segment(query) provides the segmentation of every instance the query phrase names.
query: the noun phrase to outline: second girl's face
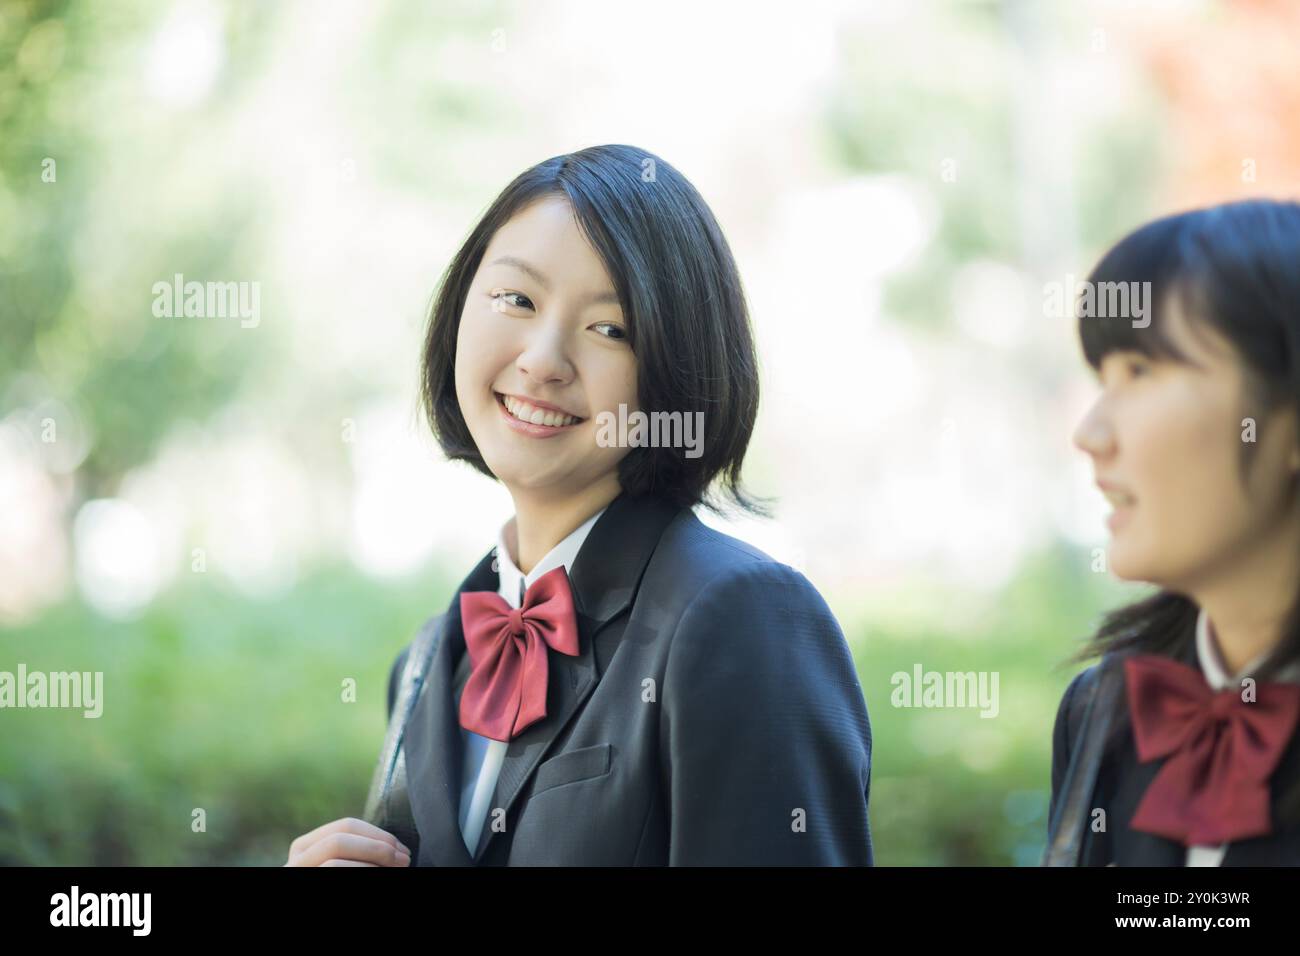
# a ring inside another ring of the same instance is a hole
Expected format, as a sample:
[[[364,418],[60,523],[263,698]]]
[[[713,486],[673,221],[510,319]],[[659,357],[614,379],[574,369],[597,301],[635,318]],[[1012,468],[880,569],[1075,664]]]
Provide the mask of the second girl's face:
[[[1295,416],[1289,407],[1267,414],[1245,402],[1246,371],[1227,340],[1203,323],[1194,330],[1173,296],[1166,311],[1170,339],[1195,365],[1124,350],[1106,354],[1098,372],[1103,390],[1074,433],[1075,444],[1092,457],[1096,480],[1111,503],[1109,565],[1117,577],[1154,583],[1173,590],[1190,591],[1227,568],[1280,529],[1296,455]],[[1256,456],[1244,485],[1238,469],[1246,416],[1256,419]]]
[[[601,481],[616,483],[617,464],[630,450],[625,447],[602,447],[596,440],[600,411],[617,413],[620,402],[637,411],[637,368],[629,337],[630,330],[603,262],[580,231],[569,203],[557,195],[535,200],[498,229],[490,241],[469,290],[459,324],[455,370],[456,392],[462,413],[486,465],[514,493],[522,491],[564,496],[577,495]],[[562,413],[545,410],[546,405],[561,409]]]

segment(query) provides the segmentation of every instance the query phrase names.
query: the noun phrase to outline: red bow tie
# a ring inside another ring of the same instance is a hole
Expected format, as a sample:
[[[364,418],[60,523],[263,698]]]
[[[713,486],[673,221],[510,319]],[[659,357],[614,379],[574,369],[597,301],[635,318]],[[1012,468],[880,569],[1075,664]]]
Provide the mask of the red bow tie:
[[[1200,670],[1160,655],[1137,655],[1125,661],[1129,705],[1140,763],[1169,757],[1143,796],[1130,826],[1134,829],[1159,835],[1188,845],[1214,845],[1271,833],[1269,780],[1295,728],[1300,711],[1300,685],[1258,682],[1255,702],[1242,701],[1240,686],[1212,692]]]
[[[472,669],[460,701],[459,717],[462,728],[495,740],[510,741],[529,726],[545,718],[548,675],[548,646],[571,657],[579,653],[579,637],[571,588],[563,565],[537,578],[526,591],[521,608],[513,610],[498,593],[489,591],[463,592],[460,596],[462,624]]]

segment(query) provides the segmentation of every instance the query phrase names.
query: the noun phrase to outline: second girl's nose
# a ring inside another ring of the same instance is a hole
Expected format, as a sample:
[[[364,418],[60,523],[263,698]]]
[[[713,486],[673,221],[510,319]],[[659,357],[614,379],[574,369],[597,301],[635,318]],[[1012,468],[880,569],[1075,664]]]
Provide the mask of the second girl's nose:
[[[1104,400],[1099,398],[1087,411],[1073,433],[1073,442],[1079,449],[1096,458],[1107,457],[1115,452],[1115,439],[1114,432]]]

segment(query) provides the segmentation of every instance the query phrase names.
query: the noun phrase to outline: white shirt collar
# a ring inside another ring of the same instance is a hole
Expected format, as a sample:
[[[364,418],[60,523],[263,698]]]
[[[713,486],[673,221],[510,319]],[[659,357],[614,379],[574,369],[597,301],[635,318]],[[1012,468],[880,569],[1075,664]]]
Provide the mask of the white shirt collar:
[[[1208,684],[1213,690],[1239,685],[1244,678],[1251,676],[1268,657],[1268,651],[1258,656],[1230,678],[1221,656],[1211,623],[1205,610],[1201,608],[1198,615],[1195,638],[1198,661]],[[1290,681],[1300,679],[1300,665],[1293,663],[1282,670],[1276,679]]]
[[[594,514],[549,551],[526,576],[515,564],[506,543],[505,533],[513,518],[503,524],[498,536],[498,543],[495,549],[497,570],[499,575],[499,595],[513,608],[521,607],[524,592],[536,579],[557,567],[563,566],[568,573],[591,529],[609,505]]]

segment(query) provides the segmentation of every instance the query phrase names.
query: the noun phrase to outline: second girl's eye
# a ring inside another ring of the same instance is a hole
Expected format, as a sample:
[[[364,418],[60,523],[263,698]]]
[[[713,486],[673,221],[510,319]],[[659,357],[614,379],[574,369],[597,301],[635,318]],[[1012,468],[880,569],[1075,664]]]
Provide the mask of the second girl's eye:
[[[1098,377],[1103,386],[1107,380],[1107,370],[1114,368],[1122,379],[1147,376],[1151,371],[1151,360],[1145,354],[1134,351],[1114,352],[1104,360],[1098,372]]]
[[[502,291],[495,291],[490,294],[494,311],[500,311],[506,306],[514,308],[531,309],[534,305],[527,296],[516,292]]]
[[[1129,359],[1126,363],[1126,369],[1131,376],[1140,376],[1146,374],[1150,371],[1150,362],[1144,357],[1136,357]]]

